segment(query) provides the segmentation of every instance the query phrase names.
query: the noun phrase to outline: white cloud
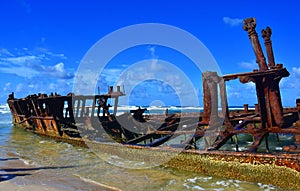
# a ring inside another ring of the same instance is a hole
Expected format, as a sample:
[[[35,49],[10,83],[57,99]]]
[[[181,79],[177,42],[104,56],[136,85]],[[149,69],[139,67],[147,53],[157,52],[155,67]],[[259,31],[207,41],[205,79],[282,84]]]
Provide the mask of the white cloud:
[[[300,95],[300,67],[293,67],[289,77],[283,78],[282,79],[280,82],[280,88],[287,90],[289,89],[293,89],[297,94],[298,95]]]
[[[51,77],[65,79],[70,79],[74,77],[74,74],[66,71],[66,69],[64,67],[64,63],[61,62],[53,66],[41,66],[43,74],[47,76],[47,75]]]
[[[174,65],[168,62],[162,60],[154,59],[149,59],[134,64],[127,68],[120,76],[118,80],[117,84],[125,86],[127,92],[130,96],[130,92],[135,92],[134,97],[139,99],[141,98],[154,99],[155,96],[162,97],[168,95],[170,99],[175,99],[175,93],[181,100],[183,105],[197,105],[196,95],[197,93],[189,79],[181,70]],[[139,91],[136,90],[136,87],[139,87]],[[156,92],[154,95],[150,93]],[[142,84],[143,88],[140,87]]]
[[[8,49],[2,48],[0,50],[0,56],[15,56],[7,50]]]
[[[148,50],[150,51],[152,58],[155,58],[156,57],[155,53],[156,49],[155,46],[151,46]]]
[[[237,26],[241,24],[242,24],[243,19],[236,18],[224,17],[223,16],[223,21],[224,23],[229,25],[232,26]]]
[[[17,97],[22,97],[26,96],[30,94],[43,93],[57,92],[63,95],[72,92],[74,72],[73,68],[67,68],[64,62],[67,58],[64,54],[58,53],[54,53],[44,48],[38,48],[33,49],[23,48],[13,49],[12,52],[4,48],[0,48],[0,73],[6,77],[5,81],[2,81],[1,88],[5,94],[11,92],[15,92]],[[7,99],[3,96],[0,96],[1,99]]]
[[[28,78],[32,78],[37,76],[42,75],[45,77],[51,77],[55,78],[68,79],[73,78],[74,75],[73,72],[68,72],[66,68],[65,70],[64,63],[60,62],[54,65],[49,66],[41,64],[41,63],[46,61],[48,62],[54,57],[60,57],[64,59],[66,57],[62,54],[57,55],[50,52],[46,53],[48,54],[28,55],[9,57],[8,56],[0,58],[0,72],[11,74],[14,74],[18,76]],[[38,52],[43,51],[45,54],[45,48]],[[25,47],[26,50],[22,50],[27,51]]]
[[[4,92],[11,91],[11,82],[7,82],[4,87],[3,90]]]
[[[2,61],[2,63],[13,64],[17,65],[21,65],[25,63],[32,62],[39,62],[40,60],[40,58],[36,56],[20,56],[16,57],[12,57],[4,58],[0,58],[0,61]]]
[[[16,85],[16,87],[15,91],[18,93],[19,92],[23,92],[24,90],[25,85],[22,83],[20,83]]]
[[[258,67],[258,66],[256,62],[254,61],[250,61],[252,62],[241,62],[237,64],[242,68],[251,70],[259,68]]]
[[[293,74],[298,78],[300,79],[300,67],[296,68],[298,67],[293,67],[292,70]]]
[[[52,83],[50,83],[49,86],[49,90],[54,91],[58,90],[57,89],[57,88],[56,84]]]
[[[31,69],[27,67],[21,66],[17,67],[19,66],[13,66],[9,67],[0,67],[0,72],[2,72],[8,74],[13,74],[21,77],[28,78],[33,78],[31,77],[36,76],[40,73],[39,72]]]

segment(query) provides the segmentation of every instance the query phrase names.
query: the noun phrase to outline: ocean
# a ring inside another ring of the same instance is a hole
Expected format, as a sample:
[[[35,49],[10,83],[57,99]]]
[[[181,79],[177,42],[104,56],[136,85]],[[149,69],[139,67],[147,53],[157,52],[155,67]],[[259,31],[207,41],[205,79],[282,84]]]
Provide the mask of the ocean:
[[[165,190],[175,191],[190,190],[213,190],[217,191],[228,190],[281,190],[273,186],[256,182],[256,183],[210,176],[210,175],[180,170],[171,168],[164,166],[158,166],[150,168],[134,169],[136,168],[124,168],[124,165],[115,165],[107,160],[103,160],[99,153],[95,154],[92,150],[44,138],[18,128],[11,125],[11,116],[7,107],[1,105],[0,110],[0,159],[6,158],[12,154],[16,156],[26,164],[37,166],[41,169],[50,169],[50,172],[64,180],[68,181],[66,177],[75,176],[87,182],[103,184],[126,191],[142,191]],[[120,160],[119,163],[124,162],[116,156],[109,156],[115,160]],[[163,110],[159,108],[150,108],[150,111]],[[45,181],[42,176],[36,181]],[[25,180],[22,184],[28,184]]]

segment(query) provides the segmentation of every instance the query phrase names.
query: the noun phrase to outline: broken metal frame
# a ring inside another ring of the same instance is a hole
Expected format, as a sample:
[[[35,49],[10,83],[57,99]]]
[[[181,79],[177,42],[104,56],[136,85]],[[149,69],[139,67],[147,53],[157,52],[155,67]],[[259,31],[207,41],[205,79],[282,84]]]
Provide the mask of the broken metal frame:
[[[271,36],[272,32],[269,27],[262,31],[262,35],[265,41],[266,50],[268,57],[268,66],[261,47],[255,30],[256,22],[254,18],[244,20],[244,28],[247,32],[255,54],[259,69],[252,72],[226,75],[221,77],[215,72],[205,72],[202,76],[204,99],[204,111],[199,123],[194,123],[188,118],[181,118],[178,116],[167,115],[164,122],[157,129],[152,130],[148,126],[147,132],[137,133],[122,127],[122,124],[117,123],[115,115],[117,110],[118,100],[119,96],[125,95],[118,86],[116,93],[111,86],[107,94],[93,96],[84,95],[86,96],[70,94],[66,96],[62,96],[55,94],[48,96],[46,94],[32,95],[22,99],[15,99],[13,94],[10,95],[8,101],[14,120],[14,124],[23,125],[41,134],[52,134],[57,137],[72,138],[81,136],[78,127],[86,125],[92,128],[87,128],[87,135],[90,135],[88,131],[101,127],[113,137],[117,137],[120,143],[147,146],[157,146],[163,143],[172,136],[184,135],[187,134],[193,135],[192,139],[184,141],[185,149],[196,148],[196,141],[206,135],[210,135],[218,140],[213,140],[208,150],[216,150],[223,146],[230,138],[239,134],[251,134],[254,139],[253,143],[249,150],[256,151],[265,137],[267,150],[268,150],[268,137],[269,133],[289,133],[295,135],[296,144],[287,150],[300,152],[300,125],[294,126],[288,123],[284,115],[281,101],[279,85],[281,78],[289,76],[289,72],[280,64],[275,65],[275,61],[272,46]],[[243,83],[253,82],[256,86],[256,92],[258,102],[255,106],[255,112],[249,112],[247,105],[244,105],[244,115],[232,117],[228,107],[226,89],[226,82],[234,79],[238,79]],[[136,111],[131,111],[134,119],[129,119],[127,115],[122,116],[124,120],[133,126],[137,126],[136,121],[140,122],[140,128],[145,125],[141,124],[143,122],[142,115],[145,110],[140,109]],[[107,102],[109,98],[115,98],[114,109],[114,116],[109,113],[110,106]],[[259,122],[261,127],[249,127],[248,123],[255,123]],[[297,100],[298,120],[300,117],[300,99]],[[218,102],[220,96],[222,112],[218,111]],[[87,107],[87,100],[92,101],[92,107]],[[236,140],[236,148],[238,152],[238,143]],[[179,126],[179,121],[185,125]],[[242,120],[239,124],[235,122]],[[103,114],[100,115],[101,109]]]
[[[255,29],[256,27],[256,20],[253,18],[248,18],[243,21],[244,24],[243,28],[248,32],[249,38],[253,48],[259,68],[259,70],[253,70],[253,72],[226,75],[221,77],[218,76],[216,72],[205,72],[202,76],[203,81],[204,105],[204,111],[202,119],[202,125],[214,126],[219,123],[219,121],[223,119],[226,127],[225,131],[221,131],[217,141],[208,149],[213,150],[219,149],[227,140],[238,134],[251,134],[254,139],[253,143],[249,150],[250,151],[256,151],[265,137],[267,150],[269,151],[268,144],[268,137],[269,133],[289,133],[295,135],[296,139],[295,144],[298,144],[300,140],[300,128],[294,126],[286,127],[280,93],[279,83],[282,78],[289,76],[289,72],[280,64],[275,65],[275,61],[272,46],[271,36],[272,32],[270,27],[268,27],[264,30],[262,30],[262,36],[265,42],[266,50],[268,57],[268,66],[267,64]],[[230,121],[226,93],[226,82],[235,79],[239,79],[242,84],[250,82],[255,83],[258,103],[256,107],[259,109],[258,114],[260,118],[260,127],[256,128],[245,128],[249,122],[253,120],[258,115],[248,116],[239,124],[233,127],[232,123]],[[219,89],[222,108],[221,116],[218,110],[218,85]],[[300,112],[300,101],[297,102],[298,112]],[[299,151],[296,145],[296,149],[291,149],[294,150]],[[209,130],[210,126],[206,129]]]

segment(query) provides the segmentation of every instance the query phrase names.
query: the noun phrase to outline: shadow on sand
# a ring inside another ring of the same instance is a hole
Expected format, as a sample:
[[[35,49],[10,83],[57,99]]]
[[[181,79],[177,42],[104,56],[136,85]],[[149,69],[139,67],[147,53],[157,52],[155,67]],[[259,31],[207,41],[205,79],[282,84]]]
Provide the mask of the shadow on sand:
[[[0,178],[0,182],[10,180],[18,176],[22,176],[33,175],[25,172],[30,171],[44,170],[53,169],[61,169],[70,168],[79,167],[77,166],[56,166],[52,167],[42,167],[24,168],[0,168]],[[20,159],[18,158],[1,158],[0,161],[18,160]],[[2,174],[1,172],[2,170],[3,172]],[[24,172],[26,173],[21,173]]]
[[[20,158],[0,158],[0,161],[5,161],[14,160],[18,160]]]

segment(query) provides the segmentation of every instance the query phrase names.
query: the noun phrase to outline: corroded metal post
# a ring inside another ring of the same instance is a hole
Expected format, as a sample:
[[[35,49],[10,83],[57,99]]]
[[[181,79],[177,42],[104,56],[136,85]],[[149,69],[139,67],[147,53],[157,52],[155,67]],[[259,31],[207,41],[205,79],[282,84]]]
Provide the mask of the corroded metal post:
[[[264,43],[266,47],[266,49],[268,60],[268,65],[271,67],[275,66],[275,62],[272,46],[272,42],[270,36],[271,38],[272,32],[272,31],[270,27],[268,27],[264,30],[262,30],[262,37],[263,37],[265,42]]]
[[[256,22],[255,18],[248,18],[243,21],[244,26],[243,27],[244,30],[248,32],[249,38],[250,40],[256,56],[256,62],[258,63],[260,72],[261,71],[265,71],[268,69],[264,55],[260,44],[259,41],[257,33],[255,30],[256,26]]]
[[[219,78],[216,72],[206,72],[202,74],[203,81],[203,85],[204,101],[203,99],[204,105],[204,112],[202,122],[204,123],[208,123],[213,124],[217,123],[218,119],[218,90],[217,90]]]
[[[117,97],[119,96],[115,97],[114,107],[113,114],[116,115],[117,111],[117,109],[119,101],[119,97]],[[120,87],[121,86],[117,86],[117,92],[120,93],[121,92]]]
[[[249,105],[248,104],[244,104],[244,113],[248,113],[249,111]]]
[[[258,114],[259,112],[259,105],[258,104],[254,104],[255,108],[255,114]]]
[[[296,99],[296,105],[298,112],[298,117],[300,121],[300,99]]]
[[[274,126],[282,127],[284,123],[283,112],[280,94],[279,86],[279,82],[283,76],[277,72],[275,75],[262,76],[261,78],[257,78],[252,81],[256,84],[257,95],[258,99],[258,103],[260,107],[261,118],[266,118],[267,125],[264,125],[265,121],[262,121],[262,126],[263,128],[267,127],[270,128]],[[255,30],[256,22],[254,18],[249,18],[244,20],[244,24],[243,28],[247,31],[252,45],[254,50],[257,62],[259,66],[259,71],[262,72],[269,70],[259,42],[257,34]],[[262,31],[262,35],[264,38],[267,51],[268,55],[269,65],[273,68],[281,69],[283,65],[278,65],[275,67],[275,62],[272,48],[271,39],[270,39],[272,32],[268,26],[265,30]]]
[[[203,108],[204,112],[203,110],[202,122],[206,124],[208,124],[210,119],[211,111],[211,96],[207,80],[206,79],[204,72],[202,75],[203,91]]]
[[[219,86],[221,102],[222,110],[222,115],[223,115],[221,120],[224,119],[224,122],[227,128],[228,129],[232,130],[233,128],[232,124],[230,123],[229,116],[228,102],[227,100],[226,85],[225,81],[222,77],[219,82]]]
[[[283,76],[274,76],[274,78],[269,80],[271,80],[271,83],[269,91],[269,95],[270,103],[272,114],[274,118],[275,123],[279,128],[283,127],[284,123],[283,110],[281,98],[280,92],[279,83],[282,77]],[[282,66],[281,67],[282,69]]]
[[[280,127],[282,127],[284,123],[283,112],[282,104],[281,99],[280,92],[279,83],[281,79],[281,76],[276,76],[272,79],[268,79],[270,80],[269,97],[272,115],[274,116],[274,120],[276,125]],[[269,64],[268,65],[273,68],[275,68],[275,62],[272,46],[271,35],[272,35],[272,31],[270,27],[268,27],[264,30],[262,30],[262,37],[264,38],[268,60]],[[282,65],[278,64],[276,68],[282,68]]]

